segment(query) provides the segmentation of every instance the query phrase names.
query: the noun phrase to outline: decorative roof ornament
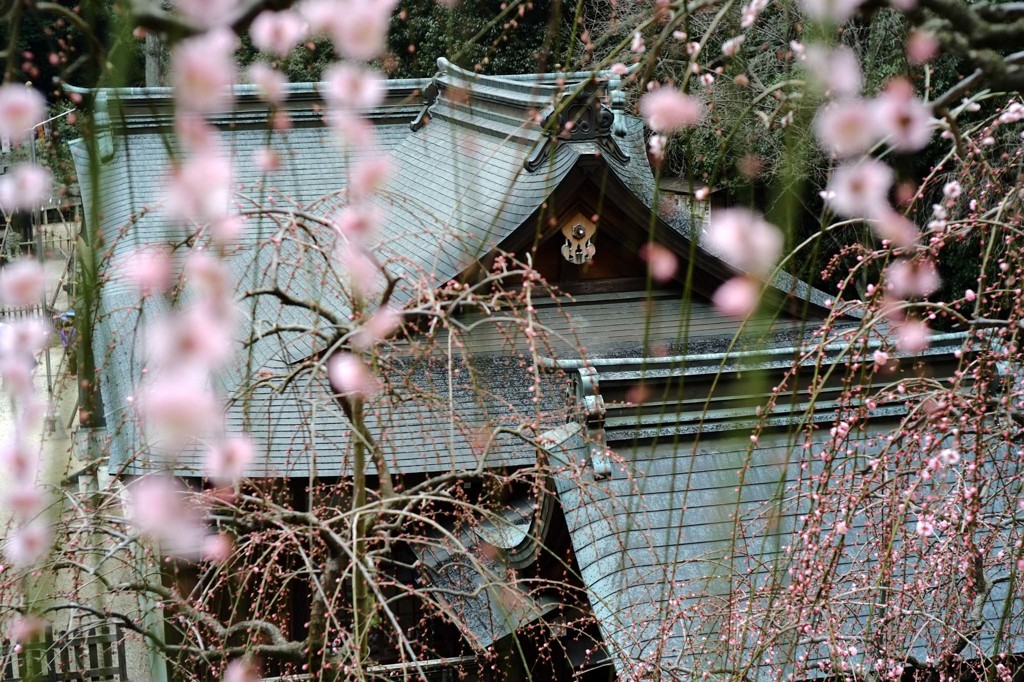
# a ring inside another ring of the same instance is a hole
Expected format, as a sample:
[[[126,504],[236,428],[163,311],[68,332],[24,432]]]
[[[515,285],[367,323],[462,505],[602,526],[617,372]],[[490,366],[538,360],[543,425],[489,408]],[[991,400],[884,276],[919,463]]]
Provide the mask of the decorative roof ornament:
[[[430,116],[429,109],[436,101],[439,94],[439,87],[437,81],[438,76],[435,76],[423,91],[423,104],[419,113],[409,125],[412,132],[416,132],[426,125],[430,120]]]
[[[596,248],[593,243],[593,237],[596,231],[596,225],[578,213],[575,218],[566,222],[561,228],[565,241],[561,248],[562,255],[569,262],[578,265],[582,265],[591,261],[596,253]]]
[[[554,154],[560,144],[568,142],[594,142],[606,153],[620,163],[628,163],[631,159],[618,144],[616,137],[624,137],[627,132],[622,110],[625,100],[618,77],[607,80],[612,109],[603,105],[598,95],[599,82],[592,79],[577,91],[562,94],[556,106],[549,106],[542,113],[543,121],[542,125],[547,134],[523,164],[525,169],[531,173],[539,169],[550,156]]]

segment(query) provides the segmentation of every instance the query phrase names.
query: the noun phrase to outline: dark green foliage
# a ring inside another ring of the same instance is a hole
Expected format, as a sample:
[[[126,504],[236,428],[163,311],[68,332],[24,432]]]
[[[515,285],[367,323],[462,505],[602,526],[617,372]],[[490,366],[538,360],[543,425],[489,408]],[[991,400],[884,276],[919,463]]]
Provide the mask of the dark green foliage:
[[[436,72],[436,58],[443,56],[468,69],[479,69],[486,73],[526,73],[551,70],[550,55],[558,54],[557,39],[561,22],[561,3],[557,0],[510,3],[499,0],[469,0],[449,9],[432,0],[403,0],[393,22],[389,41],[394,57],[393,68],[387,70],[393,77],[427,77]],[[503,11],[504,5],[511,5],[511,11]]]

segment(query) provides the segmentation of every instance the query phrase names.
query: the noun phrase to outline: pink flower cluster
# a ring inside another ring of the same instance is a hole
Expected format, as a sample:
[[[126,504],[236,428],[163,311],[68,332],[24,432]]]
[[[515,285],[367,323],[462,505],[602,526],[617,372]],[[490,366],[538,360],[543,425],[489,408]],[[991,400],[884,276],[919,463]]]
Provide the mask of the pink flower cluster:
[[[827,151],[844,158],[863,154],[876,144],[886,144],[896,151],[905,152],[919,151],[927,145],[931,138],[933,129],[932,117],[927,106],[913,94],[912,89],[907,81],[899,80],[890,84],[888,88],[874,99],[869,101],[854,97],[839,99],[825,106],[819,113],[815,123],[815,131],[819,140]]]
[[[7,536],[3,549],[5,557],[16,567],[26,568],[38,563],[49,550],[51,528],[41,514],[48,503],[38,478],[41,456],[38,445],[30,445],[32,432],[38,427],[49,406],[36,395],[34,377],[38,354],[50,343],[51,329],[40,317],[30,317],[0,324],[0,377],[6,397],[14,407],[13,434],[7,442],[0,443],[0,462],[9,476],[9,485],[2,498],[5,505],[13,514],[15,527]],[[10,306],[24,306],[36,304],[42,299],[45,277],[42,267],[35,261],[20,260],[0,268],[0,303]]]
[[[713,213],[706,239],[708,248],[728,263],[740,271],[740,275],[729,280],[719,287],[712,298],[715,306],[725,314],[738,317],[746,317],[756,309],[759,301],[762,281],[770,275],[782,252],[784,241],[781,231],[759,214],[744,208],[734,208]]]
[[[908,257],[895,260],[885,271],[885,296],[895,300],[884,300],[879,307],[897,332],[897,349],[907,352],[918,352],[928,346],[929,328],[924,320],[907,318],[899,300],[926,297],[935,292],[941,283],[934,263],[928,255],[912,256],[921,233],[915,225],[892,207],[888,196],[896,180],[895,172],[886,163],[866,155],[877,146],[887,146],[891,151],[906,153],[919,151],[928,145],[933,133],[933,122],[929,108],[916,96],[910,83],[901,79],[893,81],[873,100],[860,98],[862,78],[856,58],[847,47],[829,51],[814,47],[808,48],[807,67],[824,84],[832,99],[819,111],[814,124],[816,136],[826,150],[842,160],[834,170],[822,195],[828,205],[839,217],[851,220],[868,220],[876,236]],[[960,194],[959,186],[951,186],[946,193],[947,200],[952,201]]]

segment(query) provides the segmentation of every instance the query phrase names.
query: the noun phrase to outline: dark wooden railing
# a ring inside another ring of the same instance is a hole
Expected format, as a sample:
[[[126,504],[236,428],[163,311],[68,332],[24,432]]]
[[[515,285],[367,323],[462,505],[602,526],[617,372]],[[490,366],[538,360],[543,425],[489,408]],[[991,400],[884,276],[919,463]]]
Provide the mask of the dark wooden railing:
[[[17,646],[6,645],[0,660],[3,680],[11,682],[127,682],[128,678],[123,635],[120,626],[98,626],[70,633],[64,633],[55,637],[52,630],[47,629],[40,641]]]

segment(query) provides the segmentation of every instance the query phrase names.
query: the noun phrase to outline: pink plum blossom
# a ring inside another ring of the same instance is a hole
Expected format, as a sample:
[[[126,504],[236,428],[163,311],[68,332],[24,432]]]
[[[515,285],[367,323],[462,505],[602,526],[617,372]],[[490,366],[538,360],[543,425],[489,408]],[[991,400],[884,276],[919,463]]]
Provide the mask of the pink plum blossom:
[[[649,141],[649,153],[656,163],[661,163],[664,159],[668,140],[667,136],[659,134],[651,134]]]
[[[135,249],[128,254],[118,270],[119,274],[137,290],[142,297],[147,297],[167,291],[171,286],[173,271],[173,265],[170,253],[168,249],[156,246],[148,246]]]
[[[262,173],[271,173],[280,169],[282,164],[280,154],[271,147],[264,146],[257,149],[253,154],[253,165]]]
[[[12,477],[14,481],[21,483],[34,483],[38,471],[40,456],[39,452],[30,448],[19,438],[0,444],[0,462],[5,473]]]
[[[888,353],[880,349],[873,351],[872,359],[877,369],[884,369],[888,364],[890,358]]]
[[[6,507],[17,514],[22,518],[30,518],[36,516],[45,505],[46,499],[42,491],[33,480],[15,481],[15,483],[6,491],[4,497]]]
[[[922,351],[928,347],[930,339],[930,330],[926,322],[922,320],[907,320],[897,325],[896,329],[897,337],[897,349],[902,352],[913,353],[917,353]]]
[[[221,408],[205,377],[196,371],[177,371],[163,374],[142,385],[140,395],[135,399],[136,407],[153,436],[154,441],[172,450],[180,447],[191,438],[212,430],[219,425],[221,418]]]
[[[217,129],[205,121],[201,116],[182,111],[178,111],[175,118],[175,131],[178,139],[187,150],[203,153],[216,144],[217,134]]]
[[[172,55],[173,83],[177,102],[187,110],[198,113],[215,113],[228,109],[232,101],[231,87],[235,77],[235,64],[233,56],[237,43],[235,35],[227,28],[217,28],[207,33],[185,40],[176,47]]]
[[[859,162],[846,164],[836,168],[828,184],[827,193],[828,203],[838,215],[848,218],[869,218],[882,214],[888,206],[887,196],[895,178],[891,168],[879,161],[872,159],[865,159]]]
[[[908,60],[913,64],[919,65],[927,63],[933,59],[938,53],[940,45],[938,40],[933,32],[925,30],[918,29],[912,31],[907,39],[906,52]]]
[[[863,80],[859,60],[854,52],[846,46],[839,46],[831,50],[818,45],[810,45],[805,48],[806,58],[804,64],[816,81],[834,97],[853,97],[859,95],[863,86]]]
[[[222,682],[258,682],[259,678],[258,673],[254,665],[246,659],[236,659],[227,666]]]
[[[357,397],[365,397],[372,394],[375,390],[375,379],[359,357],[349,353],[338,353],[329,359],[327,367],[328,377],[332,386],[339,394]]]
[[[27,643],[42,635],[45,632],[47,623],[41,617],[30,615],[21,615],[13,620],[8,631],[8,636],[12,641],[20,643]]]
[[[898,151],[907,152],[918,151],[926,147],[932,136],[933,128],[930,110],[923,102],[914,96],[912,87],[907,81],[897,80],[875,99],[873,106],[874,118],[877,134]]]
[[[911,246],[918,240],[920,233],[916,225],[906,217],[886,205],[871,221],[871,226],[877,237],[887,241],[895,247],[900,248]]]
[[[953,466],[959,463],[961,458],[959,453],[956,449],[950,448],[944,448],[939,453],[939,459],[944,466]]]
[[[212,300],[225,300],[231,295],[232,287],[231,276],[225,263],[204,250],[196,250],[191,253],[186,261],[184,270],[186,282],[193,286],[202,294]]]
[[[207,535],[203,539],[201,549],[202,559],[215,564],[222,564],[230,558],[233,546],[230,536],[224,533],[216,533]]]
[[[751,0],[751,2],[742,8],[741,15],[741,28],[750,28],[756,21],[761,12],[768,6],[768,0]]]
[[[49,551],[51,539],[51,533],[49,525],[41,519],[37,519],[17,528],[8,536],[4,549],[4,554],[13,566],[24,568],[37,563]]]
[[[801,5],[808,16],[816,21],[841,24],[850,19],[860,6],[863,0],[801,0]]]
[[[52,175],[49,170],[38,165],[29,163],[21,163],[15,165],[8,173],[0,177],[0,206],[11,212],[38,208],[45,203],[51,193],[52,183]]]
[[[266,10],[257,15],[251,24],[249,32],[254,46],[260,50],[281,57],[287,56],[295,46],[305,38],[307,30],[307,24],[299,14],[293,11],[283,11],[277,12]]]
[[[287,76],[278,70],[262,62],[253,63],[246,72],[249,80],[257,86],[263,99],[273,105],[280,105],[285,100],[288,82]]]
[[[948,200],[955,200],[961,196],[962,192],[962,188],[959,182],[954,180],[947,183],[943,186],[943,195]]]
[[[668,282],[674,277],[678,269],[678,260],[674,252],[658,243],[647,243],[641,248],[640,256],[648,265],[648,270],[653,280],[660,283]]]
[[[975,301],[976,297],[976,293],[971,289],[966,289],[964,293],[964,298],[969,302]]]
[[[782,233],[777,227],[768,222],[759,214],[744,208],[732,208],[713,213],[707,235],[708,244],[713,252],[741,271],[763,277],[769,274],[781,255],[784,242]]]
[[[646,47],[644,39],[642,35],[638,30],[633,35],[630,46],[630,51],[636,54],[641,54],[646,51]]]
[[[34,260],[20,259],[6,265],[0,271],[0,301],[9,306],[28,306],[39,302],[42,298],[45,284],[45,275],[42,265]]]
[[[353,295],[362,296],[373,293],[379,290],[379,268],[367,251],[359,245],[352,242],[339,243],[336,253],[336,257],[342,267],[353,290]]]
[[[187,490],[173,478],[160,475],[150,475],[134,481],[128,485],[128,518],[143,534],[156,535],[161,534],[166,528],[178,522],[183,516],[184,500]]]
[[[211,305],[201,303],[156,322],[148,331],[147,337],[151,360],[161,367],[192,367],[204,369],[220,368],[229,360],[233,351],[232,330],[228,320]]]
[[[127,518],[142,535],[160,543],[161,550],[170,555],[193,559],[201,558],[206,535],[199,510],[189,502],[190,491],[177,480],[169,476],[156,474],[144,477],[129,484],[127,490]]]
[[[307,23],[310,33],[314,35],[334,35],[340,22],[340,15],[343,10],[345,0],[305,0],[298,6],[298,10]]]
[[[31,129],[45,118],[46,108],[46,102],[42,95],[32,87],[18,84],[6,84],[0,87],[0,136],[7,137],[15,142],[19,142],[29,135]]]
[[[216,444],[207,451],[205,462],[205,469],[208,477],[219,485],[233,485],[241,479],[255,456],[255,447],[250,438],[243,436],[231,436]]]
[[[349,179],[349,188],[351,196],[355,198],[363,198],[375,193],[389,178],[394,173],[394,165],[388,156],[380,155],[375,155],[358,160],[351,168]]]
[[[396,5],[396,0],[344,0],[337,4],[338,15],[330,28],[336,50],[346,59],[361,61],[369,61],[381,55],[386,50],[386,38],[390,23],[390,15]]]
[[[343,109],[331,109],[325,116],[325,121],[337,135],[343,145],[359,149],[367,149],[373,146],[375,135],[374,126],[363,117]]]
[[[922,537],[929,537],[935,534],[935,528],[934,519],[930,516],[927,515],[923,516],[919,516],[916,525],[916,533]]]
[[[735,56],[741,46],[745,40],[746,35],[740,34],[729,39],[724,42],[721,48],[723,55],[730,57]]]
[[[229,211],[232,192],[232,166],[230,160],[224,155],[211,150],[194,156],[181,165],[171,177],[169,184],[167,204],[171,215],[181,220],[205,223],[223,216]]]
[[[852,99],[827,105],[820,110],[815,120],[815,133],[826,150],[841,157],[845,157],[865,153],[876,141],[875,129],[872,118],[872,109],[868,103],[860,99]]]
[[[332,221],[333,225],[338,232],[350,240],[357,239],[362,239],[374,233],[380,225],[381,219],[381,213],[376,207],[366,204],[359,203],[348,205],[333,215]]]
[[[15,354],[5,354],[0,357],[0,378],[3,382],[4,389],[9,393],[21,399],[27,399],[33,395],[35,389],[33,378],[35,367],[35,360],[31,355],[20,353]]]
[[[210,28],[226,25],[231,19],[238,6],[238,0],[174,0],[174,4],[182,15],[203,27]]]
[[[752,278],[743,276],[730,279],[718,287],[712,298],[712,302],[719,311],[726,315],[736,317],[747,317],[757,308],[760,296],[760,284]]]
[[[891,289],[896,296],[903,298],[928,296],[939,288],[941,281],[933,261],[928,258],[919,258],[912,260],[898,259],[886,268],[885,275]]]
[[[237,240],[243,235],[246,225],[246,219],[242,215],[231,213],[215,220],[210,223],[208,232],[213,242],[217,244],[224,245],[228,244]]]
[[[373,313],[364,325],[355,331],[352,336],[352,345],[357,348],[365,350],[386,337],[396,330],[401,325],[402,319],[401,311],[387,304]]]
[[[354,64],[342,62],[329,67],[324,73],[323,96],[329,105],[346,109],[363,109],[376,107],[384,100],[385,88],[382,76],[377,72]]]
[[[28,317],[3,324],[0,328],[0,353],[5,355],[19,353],[31,356],[44,349],[50,338],[53,329],[48,323],[37,317]]]
[[[664,86],[646,94],[640,100],[639,108],[641,115],[645,120],[652,131],[658,133],[669,134],[686,127],[691,127],[699,123],[704,113],[703,105],[696,99],[683,93],[674,87]]]

